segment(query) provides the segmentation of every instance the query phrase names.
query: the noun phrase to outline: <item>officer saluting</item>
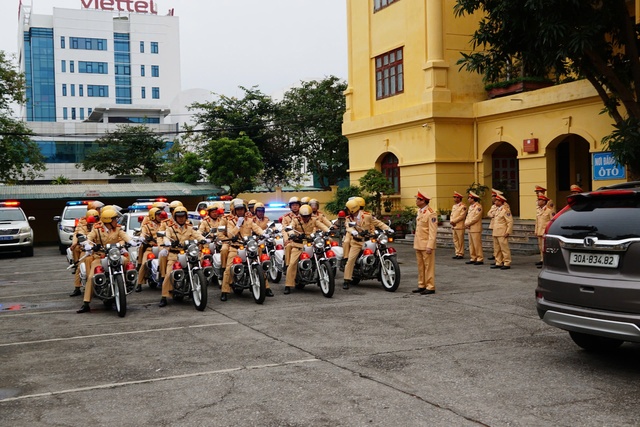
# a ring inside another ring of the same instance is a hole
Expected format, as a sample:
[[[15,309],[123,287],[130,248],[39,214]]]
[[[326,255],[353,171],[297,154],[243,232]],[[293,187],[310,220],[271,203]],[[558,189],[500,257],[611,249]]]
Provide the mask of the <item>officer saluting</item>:
[[[437,228],[437,217],[435,211],[427,205],[431,199],[419,190],[416,196],[416,205],[419,209],[417,213],[414,246],[416,253],[418,269],[418,288],[412,291],[414,293],[419,293],[423,295],[435,294],[435,255]]]

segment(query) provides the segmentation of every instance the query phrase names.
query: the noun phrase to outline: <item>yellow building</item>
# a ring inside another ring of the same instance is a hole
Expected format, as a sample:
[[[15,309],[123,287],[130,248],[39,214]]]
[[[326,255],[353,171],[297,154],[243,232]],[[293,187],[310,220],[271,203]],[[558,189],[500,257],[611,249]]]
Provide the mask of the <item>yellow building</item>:
[[[602,150],[601,139],[612,132],[612,120],[601,112],[603,105],[594,88],[585,80],[488,100],[480,75],[459,70],[460,51],[469,52],[471,35],[477,26],[480,16],[454,17],[454,0],[347,0],[349,73],[343,133],[349,139],[350,179],[354,185],[372,167],[384,171],[396,186],[395,205],[412,205],[418,187],[432,197],[430,207],[451,209],[453,190],[463,192],[473,183],[504,189],[514,215],[527,219],[535,218],[535,185],[544,186],[558,208],[565,206],[570,184],[578,184],[586,191],[627,180],[607,164],[608,154],[599,154]]]

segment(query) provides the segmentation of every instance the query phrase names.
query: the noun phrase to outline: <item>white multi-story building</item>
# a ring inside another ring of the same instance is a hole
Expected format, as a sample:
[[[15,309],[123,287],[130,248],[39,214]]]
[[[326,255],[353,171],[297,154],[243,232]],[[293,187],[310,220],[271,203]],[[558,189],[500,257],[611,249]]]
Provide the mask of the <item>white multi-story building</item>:
[[[19,20],[19,62],[25,76],[27,102],[21,111],[22,117],[35,134],[34,138],[47,158],[47,168],[43,181],[62,176],[77,181],[123,182],[102,173],[81,171],[74,166],[81,162],[88,150],[95,148],[95,140],[122,123],[140,124],[144,122],[159,132],[169,132],[177,130],[176,124],[167,123],[171,104],[181,92],[179,24],[178,18],[171,13],[163,16],[157,14],[157,6],[153,0],[120,0],[116,1],[82,0],[78,9],[53,8],[53,15],[32,14],[30,5],[21,2]]]

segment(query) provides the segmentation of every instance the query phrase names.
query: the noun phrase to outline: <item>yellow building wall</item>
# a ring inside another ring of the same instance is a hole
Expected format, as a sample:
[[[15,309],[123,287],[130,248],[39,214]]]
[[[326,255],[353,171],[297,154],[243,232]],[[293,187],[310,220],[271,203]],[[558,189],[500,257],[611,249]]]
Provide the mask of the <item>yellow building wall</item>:
[[[519,173],[517,200],[520,218],[535,219],[535,185],[545,186],[558,207],[564,205],[567,193],[556,188],[556,171],[558,167],[570,168],[572,176],[584,175],[584,167],[556,164],[555,151],[559,143],[575,135],[588,142],[588,154],[602,151],[601,139],[612,131],[612,120],[606,115],[600,114],[602,104],[595,91],[587,81],[580,81],[487,101],[481,76],[458,70],[457,62],[461,52],[470,52],[470,37],[478,25],[479,15],[456,18],[453,11],[455,0],[400,0],[373,14],[373,0],[347,0],[349,75],[345,93],[347,108],[344,116],[343,133],[349,140],[350,180],[353,185],[371,168],[380,169],[380,161],[388,151],[395,154],[399,160],[401,190],[400,199],[404,205],[413,205],[415,192],[420,189],[432,198],[430,206],[437,209],[451,209],[453,191],[464,192],[473,182],[492,187],[492,154],[504,141],[517,150]],[[375,74],[375,57],[400,47],[404,49],[404,93],[376,101]],[[538,153],[524,153],[522,140],[537,137],[539,145]],[[593,189],[620,181],[590,181],[582,184]],[[590,162],[582,153],[581,163]],[[488,205],[488,195],[483,202]]]

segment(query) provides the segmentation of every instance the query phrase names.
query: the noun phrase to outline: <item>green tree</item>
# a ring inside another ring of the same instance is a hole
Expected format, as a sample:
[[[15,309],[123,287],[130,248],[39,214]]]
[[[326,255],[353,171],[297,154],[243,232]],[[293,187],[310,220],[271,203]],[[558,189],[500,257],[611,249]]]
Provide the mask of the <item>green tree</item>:
[[[97,140],[99,148],[88,154],[79,166],[85,171],[92,169],[112,175],[140,175],[148,177],[154,182],[159,182],[162,177],[166,160],[166,152],[167,140],[162,136],[155,133],[145,125],[119,125],[114,132],[109,132]]]
[[[273,122],[276,112],[277,106],[271,98],[263,93],[255,86],[249,89],[239,86],[245,92],[242,98],[230,97],[223,95],[217,95],[217,99],[210,102],[191,104],[190,110],[195,111],[194,116],[196,126],[207,140],[217,140],[222,138],[237,139],[241,137],[247,137],[258,147],[264,168],[261,175],[263,181],[268,187],[272,188],[276,185],[287,182],[289,171],[291,167],[291,157],[285,141],[278,137],[273,129]]]
[[[190,143],[189,138],[182,138],[174,142],[166,154],[167,160],[164,164],[164,168],[163,175],[166,176],[166,180],[174,182],[181,182],[193,184],[202,179],[202,172],[203,162],[200,154],[193,151],[190,147]]]
[[[242,192],[251,189],[255,185],[256,177],[263,168],[260,152],[257,147],[250,138],[244,136],[236,139],[224,138],[210,141],[205,151],[204,167],[207,172],[209,181],[219,186],[229,186],[229,194],[233,197]]]
[[[4,51],[0,51],[0,181],[12,184],[23,180],[34,179],[42,175],[40,172],[46,170],[45,159],[37,144],[30,139],[31,131],[23,122],[12,118],[11,109],[11,103],[23,104],[25,100],[24,93],[24,79],[10,59],[8,59]]]
[[[53,185],[67,185],[72,183],[72,181],[68,178],[63,175],[61,175],[56,177],[51,181],[52,186]]]
[[[293,88],[286,92],[278,108],[277,128],[283,136],[289,139],[292,152],[296,160],[296,166],[300,169],[302,161],[306,162],[307,170],[315,174],[324,188],[331,186],[348,177],[348,139],[342,135],[342,124],[345,111],[345,98],[343,93],[346,89],[347,84],[333,75],[319,81],[315,80],[301,83],[300,87]]]
[[[373,205],[375,216],[381,216],[382,204],[382,198],[384,194],[393,194],[395,190],[394,186],[384,174],[376,169],[370,169],[359,181],[360,187],[365,193],[369,193],[369,204]]]
[[[522,70],[522,75],[546,76],[551,75],[559,79],[584,77],[593,85],[602,101],[606,112],[615,120],[614,131],[603,139],[603,144],[611,151],[618,162],[628,166],[633,175],[640,175],[640,81],[639,28],[630,15],[630,8],[625,0],[592,1],[572,0],[456,0],[455,12],[458,16],[483,13],[478,28],[471,37],[473,52],[464,54],[458,63],[467,70],[483,74],[486,80],[495,80],[516,63]]]

